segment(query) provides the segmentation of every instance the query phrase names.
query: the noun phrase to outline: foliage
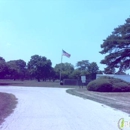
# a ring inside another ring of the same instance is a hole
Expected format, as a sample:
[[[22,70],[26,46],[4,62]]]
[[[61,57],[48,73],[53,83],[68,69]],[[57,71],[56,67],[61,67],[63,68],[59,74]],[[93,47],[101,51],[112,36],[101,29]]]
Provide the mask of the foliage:
[[[130,83],[127,82],[120,79],[115,78],[111,77],[104,76],[104,77],[99,78],[90,82],[87,86],[87,88],[89,91],[93,91],[106,92],[130,92]]]
[[[50,70],[49,75],[50,73],[49,78],[52,79],[54,82],[56,78],[56,74],[54,68],[51,67]]]
[[[108,67],[109,68],[118,68],[118,71],[124,71],[130,68],[130,63],[129,65],[130,61],[130,18],[126,19],[126,20],[125,24],[121,25],[114,29],[114,30],[111,35],[106,38],[101,46],[102,50],[99,52],[102,54],[108,54],[105,57],[101,62],[102,64],[106,64]]]
[[[81,60],[83,61],[78,61],[76,65],[77,69],[81,72],[81,75],[84,75],[92,73],[97,73],[99,69],[99,68],[96,62],[89,63],[89,61],[87,60]]]
[[[20,59],[21,60],[12,60],[7,62],[8,69],[8,73],[9,77],[15,79],[13,80],[18,79],[22,79],[23,80],[25,76],[26,67],[25,69],[26,65],[26,62]]]
[[[51,61],[49,60],[45,57],[44,57],[37,55],[33,55],[28,63],[28,69],[30,74],[32,78],[36,78],[39,82],[41,78],[42,79],[45,80],[49,78],[52,70],[51,64],[52,65]]]
[[[118,72],[114,74],[121,75],[126,75],[126,73],[121,71]]]
[[[83,61],[78,61],[76,65],[79,71],[80,70],[81,72],[87,70],[89,65],[90,64],[88,60],[81,60]]]
[[[47,59],[46,57],[37,55],[32,55],[34,56],[31,56],[30,60],[27,65],[25,61],[20,59],[18,60],[11,60],[7,62],[3,59],[5,58],[0,57],[0,78],[12,79],[16,80],[17,79],[25,80],[23,79],[37,79],[39,82],[42,78],[43,81],[50,80],[56,81],[55,80],[60,78],[60,70],[61,72],[61,78],[64,79],[79,79],[81,75],[87,75],[91,73],[97,73],[98,71],[98,67],[96,63],[95,62],[89,63],[89,61],[85,60],[80,61],[77,63],[77,67],[75,70],[74,67],[71,63],[68,63],[56,64],[54,68],[52,66],[51,60]]]
[[[97,66],[96,62],[93,62],[89,64],[88,68],[88,72],[91,73],[97,73],[99,69],[98,64]]]
[[[104,67],[104,73],[107,74],[114,74],[115,72],[115,68],[106,67],[105,69]]]
[[[5,76],[8,70],[7,65],[5,61],[1,56],[0,58],[0,78],[5,78]]]
[[[59,79],[60,77],[60,72],[61,70],[61,75],[62,77],[60,78],[65,79],[72,77],[70,75],[73,73],[74,69],[73,65],[70,63],[59,63],[61,64],[56,64],[56,66],[54,68],[56,74],[56,78]]]
[[[80,79],[78,78],[82,75],[81,74],[80,70],[76,69],[71,73],[70,78],[76,79]]]

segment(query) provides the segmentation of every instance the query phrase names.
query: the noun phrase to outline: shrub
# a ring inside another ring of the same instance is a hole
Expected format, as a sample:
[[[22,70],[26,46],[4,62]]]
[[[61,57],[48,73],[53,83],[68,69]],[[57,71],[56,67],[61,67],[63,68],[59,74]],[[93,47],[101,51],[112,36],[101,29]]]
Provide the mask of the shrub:
[[[106,92],[130,92],[130,83],[127,82],[120,79],[115,78],[111,77],[104,76],[104,77],[99,78],[90,82],[87,86],[87,88],[89,91],[93,91]]]
[[[115,92],[130,92],[130,85],[126,84],[128,83],[122,82],[119,82],[115,83],[113,88],[112,91]]]

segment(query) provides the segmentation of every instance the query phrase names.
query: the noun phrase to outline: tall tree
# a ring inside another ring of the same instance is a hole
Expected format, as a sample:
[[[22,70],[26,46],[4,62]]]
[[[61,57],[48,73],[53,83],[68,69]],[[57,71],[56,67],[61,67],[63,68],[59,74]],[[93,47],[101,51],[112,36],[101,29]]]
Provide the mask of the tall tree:
[[[50,74],[49,79],[53,80],[53,83],[57,78],[54,68],[52,67],[50,70]]]
[[[71,73],[70,77],[74,79],[79,79],[81,75],[81,71],[77,69],[76,69]]]
[[[88,69],[89,64],[90,64],[88,60],[81,60],[83,61],[78,61],[76,65],[76,66],[80,71],[84,71]]]
[[[52,67],[51,66],[52,64],[50,60],[49,60],[45,57],[44,57],[37,55],[33,55],[28,63],[28,68],[29,72],[32,77],[32,78],[36,78],[40,83],[40,79],[46,80],[50,76]]]
[[[59,63],[61,64],[56,64],[56,66],[54,68],[56,74],[56,78],[59,79],[60,77],[60,70],[62,74],[61,73],[62,77],[61,76],[62,79],[69,78],[70,78],[71,73],[74,71],[74,68],[72,64],[70,63]]]
[[[20,59],[21,60],[16,60],[16,64],[18,67],[19,78],[23,80],[25,78],[26,68],[26,62],[25,61]]]
[[[22,81],[25,77],[26,66],[26,62],[20,59],[21,60],[12,60],[7,62],[8,69],[10,77],[11,78],[15,79],[13,80],[18,79],[22,79]]]
[[[88,72],[91,73],[97,73],[99,69],[99,68],[96,62],[93,62],[89,64],[88,68]]]
[[[124,71],[130,68],[130,18],[126,19],[126,20],[125,24],[121,25],[114,29],[114,30],[111,35],[106,38],[101,46],[102,50],[99,52],[102,54],[106,54],[105,58],[101,61],[102,64],[106,64],[108,68],[118,68],[119,73],[120,71]]]
[[[7,65],[4,58],[2,57],[0,57],[0,78],[5,78],[6,75],[8,71]]]
[[[78,61],[76,65],[78,70],[81,72],[81,75],[84,75],[92,73],[97,73],[99,69],[99,68],[96,62],[92,62],[91,64],[88,60],[81,60],[83,61]]]

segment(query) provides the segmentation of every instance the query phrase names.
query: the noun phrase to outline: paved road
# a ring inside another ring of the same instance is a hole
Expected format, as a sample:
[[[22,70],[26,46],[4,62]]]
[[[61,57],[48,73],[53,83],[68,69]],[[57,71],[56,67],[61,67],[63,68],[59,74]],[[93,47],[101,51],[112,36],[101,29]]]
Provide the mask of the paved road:
[[[61,88],[54,88],[22,87],[0,87],[0,91],[5,92],[12,93],[18,98],[18,102],[17,107],[14,111],[10,116],[6,118],[5,122],[0,126],[0,130],[119,130],[117,123],[120,118],[129,118],[127,114],[104,105],[100,104],[96,102],[70,95],[64,91],[67,89]]]

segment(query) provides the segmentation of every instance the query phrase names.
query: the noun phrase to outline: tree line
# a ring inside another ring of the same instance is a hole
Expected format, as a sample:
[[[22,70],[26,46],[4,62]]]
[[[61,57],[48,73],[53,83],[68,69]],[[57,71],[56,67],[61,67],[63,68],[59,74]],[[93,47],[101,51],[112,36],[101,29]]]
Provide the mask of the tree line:
[[[44,56],[35,55],[31,56],[30,60],[27,64],[24,60],[21,59],[17,60],[11,60],[6,62],[4,58],[2,57],[0,57],[0,79],[11,79],[15,80],[18,79],[22,80],[29,79],[37,79],[40,83],[40,80],[46,81],[47,80],[51,80],[55,81],[55,80],[60,78],[60,71],[62,75],[62,79],[72,78],[75,79],[79,78],[82,74],[83,75],[91,73],[97,73],[99,72],[99,68],[96,63],[96,62],[89,63],[89,61],[88,60],[84,60],[77,62],[76,67],[76,68],[70,63],[64,63],[56,64],[55,67],[52,67],[52,63],[51,60],[46,58],[45,56]]]

